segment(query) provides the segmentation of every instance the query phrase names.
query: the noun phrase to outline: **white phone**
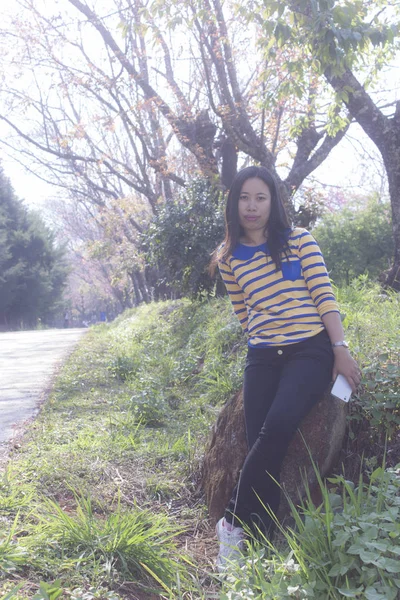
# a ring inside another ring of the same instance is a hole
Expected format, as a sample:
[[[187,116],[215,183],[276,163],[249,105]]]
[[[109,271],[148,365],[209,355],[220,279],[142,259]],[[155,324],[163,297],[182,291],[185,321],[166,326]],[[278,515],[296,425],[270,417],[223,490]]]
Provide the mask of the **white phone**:
[[[349,402],[351,397],[352,391],[351,387],[347,380],[343,375],[339,374],[336,379],[331,390],[331,394],[337,398],[341,399],[345,402]]]

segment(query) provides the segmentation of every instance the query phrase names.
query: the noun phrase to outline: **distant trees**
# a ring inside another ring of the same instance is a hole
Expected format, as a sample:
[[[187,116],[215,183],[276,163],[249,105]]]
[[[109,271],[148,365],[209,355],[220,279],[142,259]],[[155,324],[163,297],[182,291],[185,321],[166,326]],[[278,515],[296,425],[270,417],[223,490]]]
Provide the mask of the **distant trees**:
[[[39,318],[45,323],[62,305],[62,293],[67,274],[67,270],[63,258],[63,250],[57,247],[53,235],[37,214],[28,211],[16,197],[12,188],[0,166],[0,328],[32,327],[36,325]]]
[[[365,203],[365,199],[354,199],[338,212],[325,214],[320,223],[313,229],[313,233],[320,245],[331,277],[336,285],[349,284],[352,279],[362,274],[367,274],[374,279],[378,279],[389,266],[393,255],[393,240],[391,218],[390,203],[380,201],[375,197],[371,197]]]
[[[116,314],[139,303],[151,299],[143,276],[144,262],[144,255],[140,247],[139,233],[130,227],[129,219],[134,216],[139,223],[149,221],[146,204],[138,199],[122,198],[111,201],[100,210],[87,203],[82,203],[77,198],[65,199],[52,199],[48,206],[48,216],[57,234],[57,239],[61,239],[67,248],[67,257],[70,269],[65,296],[71,309],[79,319],[89,321],[94,314],[105,311],[109,314]]]

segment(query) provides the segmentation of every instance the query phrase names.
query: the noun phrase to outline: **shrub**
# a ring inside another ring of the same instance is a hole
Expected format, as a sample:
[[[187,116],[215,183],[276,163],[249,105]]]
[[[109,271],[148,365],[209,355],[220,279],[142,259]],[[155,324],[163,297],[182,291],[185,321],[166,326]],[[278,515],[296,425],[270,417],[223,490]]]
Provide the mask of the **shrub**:
[[[224,235],[224,221],[221,194],[213,188],[207,180],[197,180],[185,191],[184,195],[166,204],[160,211],[145,237],[144,242],[149,251],[149,261],[153,266],[157,266],[165,283],[179,291],[179,294],[194,297],[212,293],[216,282],[208,273],[207,268],[210,261],[210,254],[222,240]]]
[[[337,285],[349,284],[352,279],[362,274],[368,274],[372,279],[377,279],[383,271],[389,267],[393,254],[393,236],[391,222],[390,204],[380,201],[374,197],[369,199],[362,205],[354,203],[334,214],[326,214],[319,225],[312,230],[319,243],[332,278]]]

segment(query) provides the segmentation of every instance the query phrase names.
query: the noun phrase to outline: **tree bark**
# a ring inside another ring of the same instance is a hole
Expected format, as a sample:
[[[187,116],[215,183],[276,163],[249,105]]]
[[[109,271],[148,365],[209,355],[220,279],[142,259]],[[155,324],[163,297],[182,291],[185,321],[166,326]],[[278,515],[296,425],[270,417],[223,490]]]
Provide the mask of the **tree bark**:
[[[221,172],[221,182],[223,186],[227,189],[229,189],[237,172],[238,155],[236,147],[232,140],[227,138],[222,141],[221,148],[222,165]]]
[[[393,117],[386,116],[380,111],[364,88],[351,71],[347,70],[341,77],[326,75],[327,80],[337,92],[342,92],[345,87],[349,99],[345,103],[351,115],[360,125],[368,136],[375,144],[381,153],[387,173],[392,214],[392,221],[394,245],[394,253],[392,266],[386,274],[385,284],[400,292],[400,100],[397,104],[395,113]]]

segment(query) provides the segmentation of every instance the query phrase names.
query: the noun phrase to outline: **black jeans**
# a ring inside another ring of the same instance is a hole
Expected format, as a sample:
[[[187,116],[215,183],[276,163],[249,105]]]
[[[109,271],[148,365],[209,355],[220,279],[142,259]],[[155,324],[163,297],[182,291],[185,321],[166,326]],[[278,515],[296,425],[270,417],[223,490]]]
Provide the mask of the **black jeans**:
[[[227,521],[237,526],[247,523],[255,532],[259,527],[268,535],[273,531],[273,521],[265,507],[276,514],[279,506],[280,494],[279,482],[281,466],[290,442],[302,420],[319,400],[331,381],[333,364],[333,352],[329,338],[325,330],[315,336],[302,342],[278,347],[256,348],[249,347],[244,376],[244,406],[247,438],[249,451],[244,463],[237,486],[235,488],[225,513]]]

